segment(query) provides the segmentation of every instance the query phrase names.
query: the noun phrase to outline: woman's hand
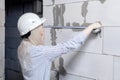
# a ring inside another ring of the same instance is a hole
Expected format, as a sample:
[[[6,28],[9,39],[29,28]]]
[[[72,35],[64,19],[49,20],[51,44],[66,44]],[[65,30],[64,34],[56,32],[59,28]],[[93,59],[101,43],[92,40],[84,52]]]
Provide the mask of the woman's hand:
[[[101,28],[102,26],[103,25],[99,22],[97,22],[92,24],[88,27],[92,27],[92,29]]]
[[[93,30],[99,28],[103,27],[102,26],[100,22],[95,22],[97,23],[94,23],[90,25],[85,29],[82,31],[88,36],[92,31]]]

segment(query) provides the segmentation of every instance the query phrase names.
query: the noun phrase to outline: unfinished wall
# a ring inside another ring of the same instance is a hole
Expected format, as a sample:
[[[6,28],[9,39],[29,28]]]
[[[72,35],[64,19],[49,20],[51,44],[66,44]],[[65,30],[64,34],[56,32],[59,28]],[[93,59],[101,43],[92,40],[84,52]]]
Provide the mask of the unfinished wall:
[[[54,72],[58,74],[56,78],[60,80],[120,80],[120,75],[119,77],[120,71],[120,24],[120,20],[119,22],[120,16],[120,8],[119,10],[120,4],[119,6],[120,2],[119,0],[44,0],[43,13],[43,14],[47,19],[47,23],[46,21],[45,26],[52,25],[59,26],[57,25],[64,26],[85,26],[89,24],[94,22],[99,21],[103,24],[102,32],[101,34],[96,36],[96,35],[91,34],[89,38],[87,40],[84,46],[83,46],[77,50],[72,52],[69,54],[64,55],[59,58],[53,63],[53,68],[52,66],[53,72]],[[51,29],[46,29],[46,44],[49,45],[54,45],[60,42],[63,42],[70,39],[71,38],[79,32],[81,32],[79,30],[71,29],[61,29],[57,30]],[[52,78],[51,80],[55,79],[54,75],[56,74],[52,73]]]
[[[5,44],[4,45],[5,41],[5,30],[4,26],[5,18],[5,11],[4,4],[4,0],[0,0],[0,80],[4,80],[4,55],[5,51],[4,50],[4,46]]]

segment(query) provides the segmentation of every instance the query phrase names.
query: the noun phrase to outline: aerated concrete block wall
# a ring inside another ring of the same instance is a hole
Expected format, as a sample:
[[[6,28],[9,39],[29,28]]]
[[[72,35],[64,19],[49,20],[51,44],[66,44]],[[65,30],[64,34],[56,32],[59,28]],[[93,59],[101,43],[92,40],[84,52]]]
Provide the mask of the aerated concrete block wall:
[[[4,58],[5,50],[4,52],[5,48],[4,49],[5,45],[4,47],[5,44],[5,29],[4,25],[5,21],[5,11],[4,4],[4,0],[0,0],[0,80],[4,80]]]
[[[47,19],[46,23],[43,25],[48,26],[48,25],[55,26],[86,26],[97,21],[101,22],[103,26],[101,34],[97,35],[91,34],[86,41],[84,45],[80,48],[68,54],[63,55],[55,60],[52,64],[52,69],[51,80],[120,80],[120,19],[120,0],[42,0],[44,1],[43,6],[43,14]],[[55,45],[58,43],[64,42],[68,40],[79,33],[82,30],[70,29],[46,29],[46,41],[45,41],[47,45]]]

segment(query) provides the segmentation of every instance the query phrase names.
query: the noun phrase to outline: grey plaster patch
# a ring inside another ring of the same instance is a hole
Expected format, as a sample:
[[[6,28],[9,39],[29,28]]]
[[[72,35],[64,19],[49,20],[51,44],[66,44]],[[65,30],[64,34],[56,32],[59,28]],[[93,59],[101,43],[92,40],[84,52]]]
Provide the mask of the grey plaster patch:
[[[61,75],[65,76],[67,73],[64,67],[64,60],[61,56],[59,59],[59,71],[60,75]]]
[[[85,1],[82,6],[82,10],[81,14],[84,18],[84,23],[80,26],[88,26],[89,23],[86,23],[86,18],[88,11],[87,9],[88,5],[88,1]]]
[[[53,61],[52,64],[51,70],[55,70],[55,65]]]
[[[70,26],[70,22],[69,22],[65,24],[67,25],[65,26]]]
[[[55,0],[52,0],[52,5],[56,4],[55,3]]]
[[[104,2],[107,0],[100,0],[101,3],[104,4]]]
[[[57,4],[54,8],[53,6],[53,16],[54,22],[54,26],[57,26],[58,24],[58,15],[57,17],[58,11],[58,6]]]
[[[51,69],[51,72],[50,75],[51,73],[50,80],[57,80],[56,77],[57,72],[52,70]]]
[[[53,12],[54,22],[54,26],[59,26],[57,25],[64,26],[64,16],[63,15],[65,11],[65,5],[63,4],[59,4],[61,5],[55,5],[53,8]]]
[[[51,32],[51,36],[52,44],[51,42],[52,45],[56,45],[56,41],[57,37],[56,34],[56,30],[52,28],[50,32]]]
[[[84,18],[84,22],[86,22],[86,16],[88,12],[87,8],[88,6],[88,1],[85,1],[82,6],[82,10],[81,14]]]
[[[56,45],[56,41],[57,37],[56,34],[56,30],[52,28],[51,27],[50,33],[51,31],[51,40],[52,42],[51,43],[53,46]],[[52,64],[51,69],[54,70],[55,70],[55,63],[53,61]],[[54,77],[58,80],[56,76]]]
[[[74,23],[73,21],[72,26],[80,26],[80,24],[75,22]],[[73,29],[71,30],[76,32],[77,31],[81,31],[81,29]]]
[[[91,24],[93,23],[84,23],[80,26],[86,27],[90,25]]]
[[[60,17],[61,19],[60,18],[61,22],[60,20],[62,26],[64,26],[64,15],[63,17],[65,10],[65,5],[63,4],[60,5],[61,13]]]
[[[65,5],[63,4],[59,4],[61,5],[55,5],[53,8],[53,12],[54,22],[54,26],[64,26],[64,15],[63,17],[65,10]],[[65,75],[66,73],[66,72],[63,66],[63,61],[65,60],[61,60],[61,58],[58,60],[60,61],[59,66],[60,64],[59,69],[59,71],[57,71],[56,78],[58,80],[59,80],[59,76],[60,74]],[[53,45],[56,45],[56,41],[57,37],[56,34],[56,30],[55,29],[51,29],[51,34],[52,40],[51,38],[52,42],[51,44]],[[52,68],[55,68],[55,65],[53,61],[52,66]],[[53,1],[54,3],[54,0]]]

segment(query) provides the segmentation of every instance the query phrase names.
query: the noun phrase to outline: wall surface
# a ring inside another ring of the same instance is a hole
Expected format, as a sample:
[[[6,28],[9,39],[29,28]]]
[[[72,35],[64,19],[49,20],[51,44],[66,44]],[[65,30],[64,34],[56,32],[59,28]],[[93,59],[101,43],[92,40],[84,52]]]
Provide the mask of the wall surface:
[[[5,11],[4,4],[4,0],[0,0],[0,80],[4,80],[4,56],[5,50],[4,52],[5,47],[4,49],[5,41],[5,30],[4,26],[5,20]]]
[[[52,80],[101,80],[120,80],[120,75],[119,77],[120,71],[120,34],[119,36],[120,30],[120,20],[119,22],[120,16],[120,8],[119,10],[120,4],[119,6],[120,2],[119,0],[43,0],[43,14],[47,19],[46,23],[43,25],[47,26],[49,25],[54,26],[52,25],[59,26],[86,26],[97,21],[101,22],[103,26],[101,34],[97,35],[91,34],[86,41],[84,45],[80,48],[68,54],[63,55],[55,60],[52,64],[51,79]],[[64,42],[68,40],[78,33],[80,32],[80,30],[72,29],[52,29],[48,28],[50,29],[46,29],[46,44],[49,45],[56,45],[57,43]]]

